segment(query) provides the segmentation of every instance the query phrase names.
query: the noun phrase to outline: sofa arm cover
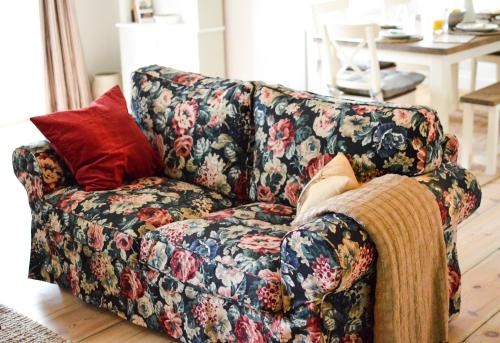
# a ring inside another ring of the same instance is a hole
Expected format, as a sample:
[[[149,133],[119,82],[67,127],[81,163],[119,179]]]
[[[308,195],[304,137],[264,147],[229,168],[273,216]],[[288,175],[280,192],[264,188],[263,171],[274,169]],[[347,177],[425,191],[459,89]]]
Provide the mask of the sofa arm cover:
[[[350,217],[340,214],[331,213],[323,216],[311,222],[307,223],[288,233],[281,242],[281,269],[283,292],[283,304],[285,312],[295,309],[304,305],[309,306],[320,305],[324,296],[332,292],[339,292],[348,288],[370,269],[374,268],[376,257],[376,251],[374,245],[362,227]]]
[[[25,188],[28,194],[30,205],[38,199],[59,189],[75,184],[74,179],[69,169],[52,148],[48,142],[44,141],[34,144],[20,147],[14,150],[12,158],[14,171],[16,176]]]

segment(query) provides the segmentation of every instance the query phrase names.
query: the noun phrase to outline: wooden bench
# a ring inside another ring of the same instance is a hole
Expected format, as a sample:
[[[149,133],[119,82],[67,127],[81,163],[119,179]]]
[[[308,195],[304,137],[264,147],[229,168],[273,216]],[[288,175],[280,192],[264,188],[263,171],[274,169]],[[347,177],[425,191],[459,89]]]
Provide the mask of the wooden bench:
[[[500,82],[496,83],[465,95],[460,98],[460,102],[463,103],[463,133],[461,153],[461,159],[462,165],[466,168],[470,168],[472,157],[471,153],[472,145],[474,110],[483,110],[488,112],[488,127],[487,138],[486,161],[486,173],[491,175],[496,173],[497,159],[497,153],[499,130],[500,102]]]

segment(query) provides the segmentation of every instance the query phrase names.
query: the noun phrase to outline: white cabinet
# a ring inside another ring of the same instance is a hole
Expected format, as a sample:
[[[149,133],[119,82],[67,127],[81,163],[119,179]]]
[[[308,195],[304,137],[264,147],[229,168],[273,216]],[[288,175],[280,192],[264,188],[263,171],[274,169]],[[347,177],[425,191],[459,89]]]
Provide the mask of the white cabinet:
[[[226,77],[224,36],[225,30],[223,18],[222,0],[189,0],[182,3],[182,13],[183,21],[177,24],[155,23],[120,23],[116,25],[119,31],[122,81],[124,94],[128,102],[130,101],[131,87],[131,73],[138,68],[153,64],[171,67],[186,71],[200,73],[211,76]]]

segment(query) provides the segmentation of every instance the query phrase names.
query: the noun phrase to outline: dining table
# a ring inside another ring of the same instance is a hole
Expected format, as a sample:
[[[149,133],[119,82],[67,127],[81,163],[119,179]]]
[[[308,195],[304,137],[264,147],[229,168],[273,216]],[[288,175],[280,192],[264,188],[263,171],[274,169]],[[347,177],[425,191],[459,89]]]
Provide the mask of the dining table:
[[[449,115],[458,108],[458,63],[464,61],[493,53],[500,50],[500,35],[473,36],[470,40],[459,42],[456,35],[444,33],[438,36],[433,35],[416,42],[407,43],[395,42],[377,42],[377,51],[378,59],[398,63],[424,66],[428,68],[428,81],[430,88],[430,107],[436,109],[445,133],[449,127]],[[308,79],[308,89],[315,91],[323,91],[316,84],[325,78],[313,74],[318,72],[321,61],[320,53],[312,45],[308,52],[313,57],[308,59],[307,67]],[[343,44],[349,49],[350,44],[354,50],[358,42],[346,40]],[[311,37],[314,44],[322,43],[321,37]],[[449,41],[445,38],[449,35]]]

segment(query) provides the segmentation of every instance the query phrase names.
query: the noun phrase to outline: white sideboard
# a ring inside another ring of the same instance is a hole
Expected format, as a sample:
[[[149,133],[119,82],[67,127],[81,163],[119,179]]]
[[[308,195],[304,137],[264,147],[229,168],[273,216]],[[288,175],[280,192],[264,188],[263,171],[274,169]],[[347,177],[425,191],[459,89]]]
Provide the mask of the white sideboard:
[[[225,77],[225,49],[224,36],[225,30],[223,18],[222,0],[191,0],[184,3],[190,3],[191,7],[186,7],[182,13],[183,21],[177,24],[170,24],[157,22],[153,23],[116,23],[119,32],[122,82],[122,88],[127,101],[130,102],[131,88],[131,73],[138,68],[153,64],[157,64],[191,72],[196,72],[211,76]]]

